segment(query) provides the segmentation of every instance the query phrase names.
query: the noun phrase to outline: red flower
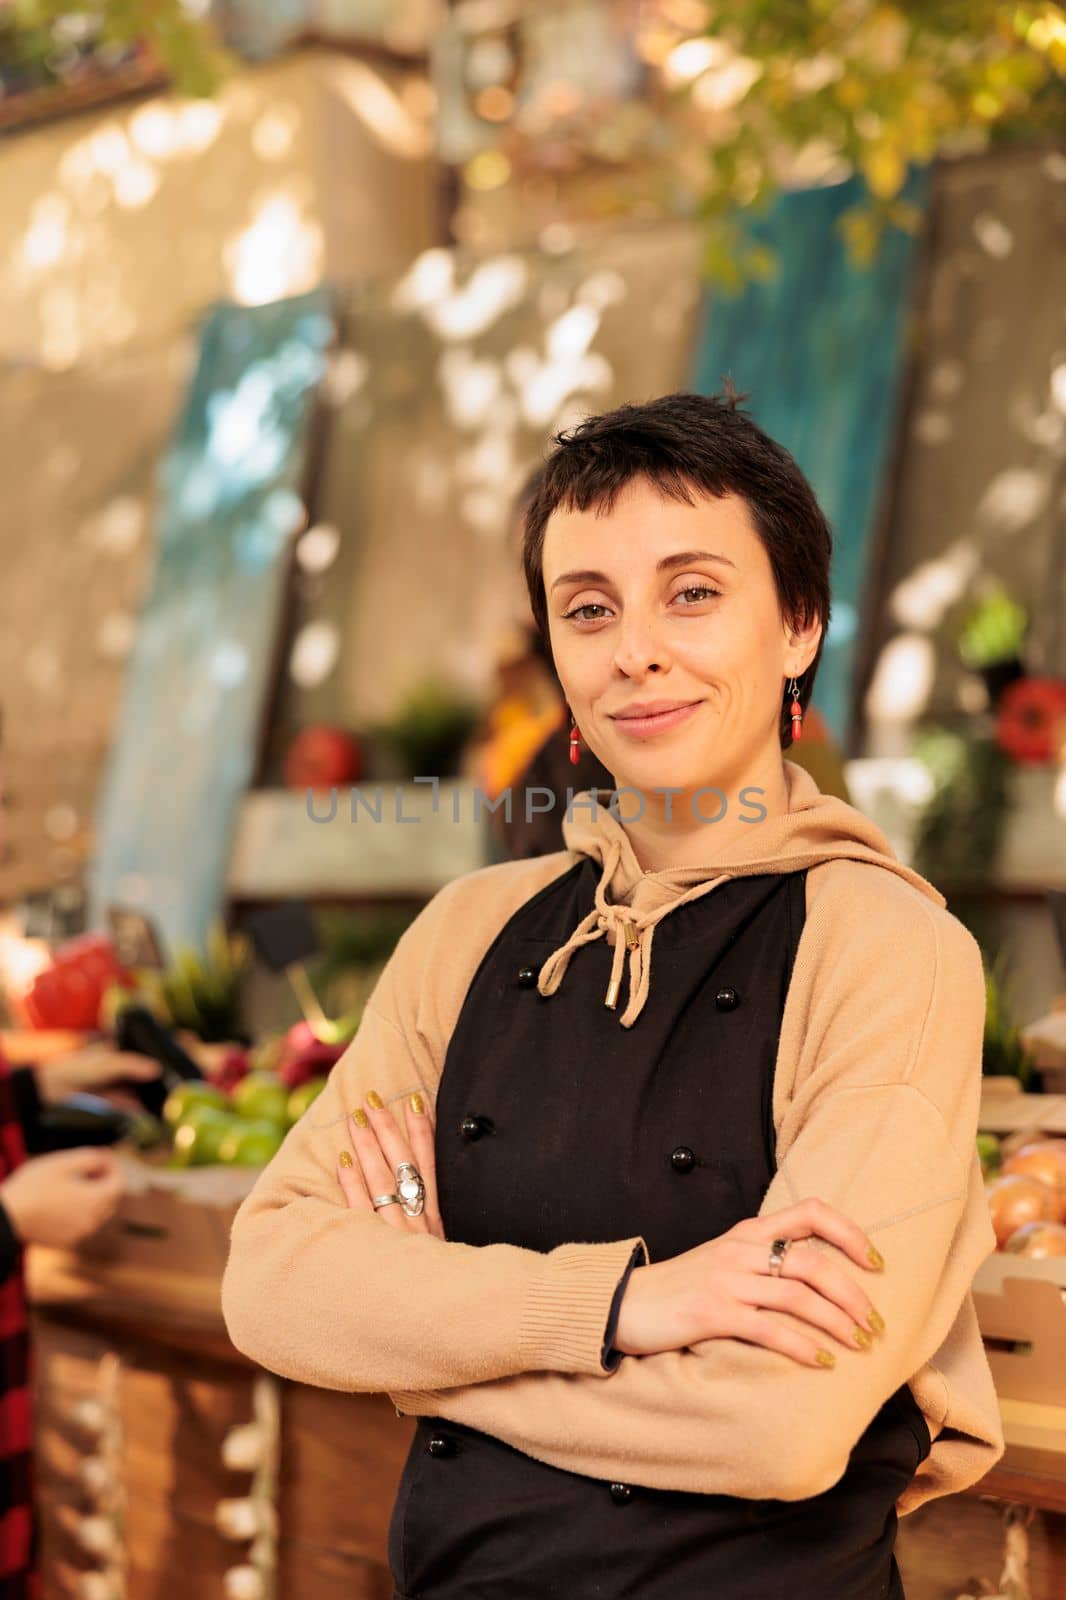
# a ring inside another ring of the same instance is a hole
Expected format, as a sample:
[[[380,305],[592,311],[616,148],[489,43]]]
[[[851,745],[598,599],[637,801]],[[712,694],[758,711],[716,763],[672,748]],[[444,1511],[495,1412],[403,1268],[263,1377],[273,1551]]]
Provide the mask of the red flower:
[[[1015,760],[1022,763],[1043,764],[1053,760],[1066,739],[1066,682],[1055,678],[1023,677],[1005,687],[997,706],[996,739],[1002,749]]]

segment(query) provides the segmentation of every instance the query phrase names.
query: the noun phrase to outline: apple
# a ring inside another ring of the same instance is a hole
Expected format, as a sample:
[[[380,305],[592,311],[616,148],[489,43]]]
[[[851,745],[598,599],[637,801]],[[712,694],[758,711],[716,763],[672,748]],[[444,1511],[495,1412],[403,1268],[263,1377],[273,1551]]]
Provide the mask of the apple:
[[[285,1130],[274,1120],[259,1119],[255,1120],[237,1121],[221,1140],[219,1148],[219,1160],[225,1164],[256,1167],[263,1166],[277,1153],[285,1136]]]
[[[251,1071],[251,1061],[248,1050],[240,1046],[231,1045],[224,1048],[208,1070],[209,1081],[229,1095],[236,1086]]]
[[[248,1073],[236,1086],[231,1097],[230,1104],[238,1116],[259,1121],[268,1120],[278,1124],[284,1124],[286,1119],[289,1088],[276,1074],[258,1070]]]
[[[314,1027],[315,1038],[321,1043],[332,1045],[347,1045],[354,1038],[362,1019],[364,1008],[361,1004],[349,1012],[336,1019],[319,1022]]]
[[[239,1122],[237,1118],[212,1106],[199,1105],[192,1108],[189,1116],[177,1125],[173,1138],[173,1154],[177,1165],[201,1165],[219,1162],[221,1142]]]
[[[163,1106],[163,1117],[166,1122],[174,1126],[184,1119],[190,1108],[195,1104],[210,1106],[220,1110],[229,1109],[229,1099],[222,1089],[203,1080],[190,1079],[176,1086],[168,1095]]]
[[[344,1047],[317,1044],[295,1055],[284,1059],[277,1069],[277,1077],[290,1089],[295,1089],[317,1077],[328,1076],[328,1072],[343,1053]]]
[[[290,1126],[298,1121],[326,1086],[327,1078],[320,1076],[311,1079],[293,1090],[290,1094],[287,1103],[287,1115]]]
[[[355,737],[343,729],[321,725],[306,728],[297,733],[290,742],[284,758],[284,777],[287,787],[299,790],[309,788],[320,789],[358,782],[362,769],[362,749]]]
[[[289,1089],[294,1089],[317,1077],[326,1075],[347,1047],[343,1042],[325,1042],[309,1023],[304,1021],[294,1025],[285,1036],[283,1051],[275,1070],[278,1076]]]

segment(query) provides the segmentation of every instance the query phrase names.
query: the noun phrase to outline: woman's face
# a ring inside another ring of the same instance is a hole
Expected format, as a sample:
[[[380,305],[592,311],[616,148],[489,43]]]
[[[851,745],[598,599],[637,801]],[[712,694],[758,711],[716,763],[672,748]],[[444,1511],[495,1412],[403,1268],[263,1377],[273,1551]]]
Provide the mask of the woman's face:
[[[800,676],[816,655],[820,624],[800,633],[788,630],[781,617],[769,559],[741,497],[695,498],[693,505],[663,497],[646,479],[635,479],[620,493],[610,514],[557,509],[546,526],[542,565],[552,649],[560,682],[584,740],[617,782],[649,794],[663,786],[689,790],[753,776],[770,760],[780,762],[779,717],[788,678]]]

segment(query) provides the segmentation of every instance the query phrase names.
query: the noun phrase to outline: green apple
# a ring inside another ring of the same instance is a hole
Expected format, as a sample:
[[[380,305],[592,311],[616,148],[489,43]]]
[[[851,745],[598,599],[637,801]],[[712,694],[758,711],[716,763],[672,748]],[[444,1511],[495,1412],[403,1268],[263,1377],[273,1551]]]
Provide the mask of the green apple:
[[[287,1103],[287,1116],[290,1126],[299,1120],[325,1087],[328,1080],[325,1075],[311,1079],[291,1091]]]
[[[269,1120],[284,1126],[287,1119],[287,1103],[290,1091],[287,1087],[274,1073],[257,1070],[249,1073],[235,1086],[231,1098],[231,1106],[238,1116],[259,1121]]]
[[[1001,1152],[999,1139],[995,1134],[979,1132],[977,1136],[977,1148],[983,1175],[987,1176],[998,1171],[1001,1164]]]
[[[263,1166],[278,1152],[285,1135],[285,1130],[272,1120],[243,1120],[237,1119],[222,1139],[219,1148],[219,1161],[232,1165],[258,1167]]]
[[[222,1090],[205,1081],[193,1079],[182,1082],[168,1094],[163,1107],[163,1120],[174,1126],[184,1119],[193,1104],[209,1106],[219,1110],[229,1109],[229,1099]]]
[[[173,1154],[178,1165],[201,1165],[219,1162],[221,1142],[235,1126],[241,1126],[240,1121],[230,1113],[205,1104],[192,1105],[187,1116],[175,1128],[173,1138]]]
[[[364,1007],[360,1006],[336,1019],[330,1020],[319,1020],[312,1024],[312,1031],[317,1039],[324,1044],[336,1045],[340,1044],[347,1045],[354,1038],[362,1019]]]

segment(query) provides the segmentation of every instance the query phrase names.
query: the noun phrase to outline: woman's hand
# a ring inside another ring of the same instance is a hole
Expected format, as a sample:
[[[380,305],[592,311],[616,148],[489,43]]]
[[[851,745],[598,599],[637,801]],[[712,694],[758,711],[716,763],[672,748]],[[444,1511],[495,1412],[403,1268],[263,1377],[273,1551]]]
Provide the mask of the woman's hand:
[[[373,1196],[397,1193],[396,1169],[401,1162],[411,1162],[421,1174],[425,1187],[424,1209],[418,1217],[407,1216],[402,1205],[392,1204],[378,1208],[376,1214],[389,1226],[412,1232],[430,1233],[441,1239],[445,1238],[438,1205],[435,1169],[434,1127],[424,1096],[415,1092],[403,1099],[405,1133],[401,1133],[392,1113],[381,1101],[375,1091],[370,1091],[363,1106],[350,1113],[346,1124],[353,1151],[342,1151],[337,1174],[349,1208],[374,1211]]]
[[[826,1335],[852,1351],[867,1349],[874,1333],[885,1327],[863,1288],[828,1254],[807,1242],[812,1235],[826,1239],[867,1270],[881,1270],[884,1262],[861,1228],[824,1201],[811,1199],[762,1216],[743,1220],[725,1233],[681,1255],[634,1269],[624,1292],[614,1345],[624,1353],[642,1355],[683,1348],[710,1338],[737,1338],[778,1351],[807,1366],[832,1366],[836,1362],[821,1336]],[[793,1238],[778,1275],[769,1274],[770,1247],[776,1238]],[[761,1315],[765,1309],[784,1311],[809,1324],[815,1337],[808,1337],[776,1319]]]
[[[122,1080],[150,1081],[160,1077],[161,1065],[152,1058],[133,1052],[118,1051],[112,1044],[103,1042],[89,1044],[35,1065],[34,1072],[40,1098],[46,1105],[56,1105],[75,1092],[106,1091],[105,1097],[121,1109],[136,1111],[143,1109],[140,1102],[130,1091],[109,1087]]]
[[[96,1231],[114,1213],[124,1188],[120,1162],[112,1150],[102,1147],[80,1147],[35,1156],[19,1165],[0,1186],[0,1197],[15,1233],[25,1243],[34,1243],[59,1248],[69,1247]]]

